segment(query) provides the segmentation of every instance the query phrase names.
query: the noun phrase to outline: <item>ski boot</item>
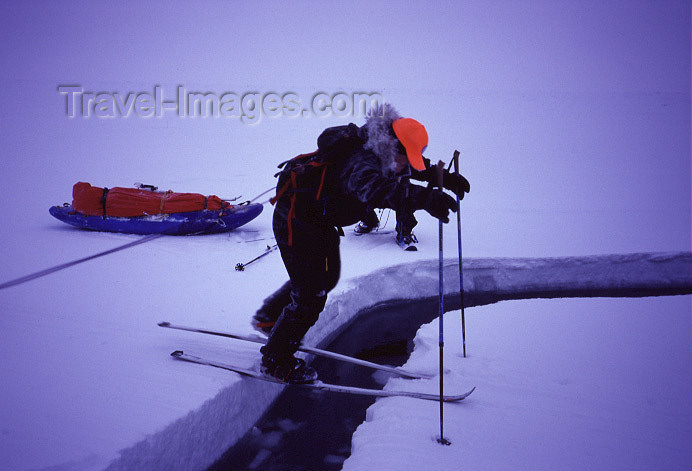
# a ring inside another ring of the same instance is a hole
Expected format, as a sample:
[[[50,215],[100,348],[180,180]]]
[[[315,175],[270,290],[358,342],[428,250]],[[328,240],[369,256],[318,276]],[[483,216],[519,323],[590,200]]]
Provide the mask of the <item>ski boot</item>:
[[[370,209],[365,216],[354,228],[354,233],[357,235],[361,235],[369,233],[378,228],[380,222],[375,211],[372,209]]]
[[[298,384],[311,383],[317,380],[318,376],[316,371],[312,368],[306,365],[304,360],[292,356],[282,359],[264,356],[262,359],[261,368],[262,374],[272,377],[289,384]]]
[[[417,251],[417,247],[415,244],[419,242],[415,236],[412,231],[409,235],[403,235],[397,234],[396,239],[397,244],[405,251]]]
[[[374,226],[369,225],[364,222],[360,221],[354,228],[354,232],[356,235],[360,235],[367,234],[371,232],[375,229],[377,229],[378,225],[372,225]]]
[[[265,335],[269,335],[274,325],[283,311],[284,307],[293,301],[290,294],[292,287],[291,281],[288,281],[276,291],[265,299],[262,306],[256,312],[251,321],[252,328]]]

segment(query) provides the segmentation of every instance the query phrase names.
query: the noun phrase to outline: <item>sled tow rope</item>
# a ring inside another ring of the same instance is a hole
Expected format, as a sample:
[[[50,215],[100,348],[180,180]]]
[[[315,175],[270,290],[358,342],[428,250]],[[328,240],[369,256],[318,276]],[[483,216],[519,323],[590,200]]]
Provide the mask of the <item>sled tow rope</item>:
[[[153,240],[164,235],[165,234],[152,234],[135,241],[86,257],[62,264],[28,275],[0,284],[0,289],[3,289],[22,284],[27,282],[84,262],[125,249]]]

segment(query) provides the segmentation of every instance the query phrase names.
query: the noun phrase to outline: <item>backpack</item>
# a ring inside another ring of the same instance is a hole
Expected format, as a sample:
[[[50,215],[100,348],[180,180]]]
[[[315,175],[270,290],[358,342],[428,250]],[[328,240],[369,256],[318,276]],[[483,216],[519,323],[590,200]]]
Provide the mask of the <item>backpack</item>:
[[[281,169],[276,175],[278,178],[276,195],[270,201],[272,206],[285,195],[290,195],[290,207],[288,215],[288,244],[292,246],[292,226],[291,222],[296,216],[296,208],[298,201],[312,203],[327,199],[323,195],[325,181],[339,177],[328,171],[364,142],[358,133],[359,127],[352,123],[347,125],[332,127],[325,130],[318,138],[318,149],[312,152],[298,155],[292,159],[283,162],[277,167]]]

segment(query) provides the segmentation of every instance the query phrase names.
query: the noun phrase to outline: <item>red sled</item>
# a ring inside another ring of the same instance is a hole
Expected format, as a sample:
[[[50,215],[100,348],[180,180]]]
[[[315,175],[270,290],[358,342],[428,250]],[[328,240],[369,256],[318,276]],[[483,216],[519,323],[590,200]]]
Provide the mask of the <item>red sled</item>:
[[[129,188],[115,187],[110,189],[94,187],[88,183],[78,182],[73,186],[73,203],[50,207],[50,214],[67,224],[90,230],[142,234],[160,234],[181,235],[226,232],[241,226],[255,218],[261,213],[263,208],[261,204],[244,204],[234,205],[215,196],[206,196],[195,193],[160,192],[139,188]]]

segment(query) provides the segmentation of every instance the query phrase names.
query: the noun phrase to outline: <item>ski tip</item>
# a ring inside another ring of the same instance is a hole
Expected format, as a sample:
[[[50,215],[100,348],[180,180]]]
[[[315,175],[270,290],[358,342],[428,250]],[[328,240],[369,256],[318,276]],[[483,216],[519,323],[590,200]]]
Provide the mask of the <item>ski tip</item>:
[[[172,358],[173,357],[177,357],[176,358],[181,356],[184,355],[184,352],[180,350],[177,350],[171,353]]]
[[[158,326],[163,327],[167,327],[171,325],[170,322],[164,321],[158,323]]]
[[[469,396],[475,391],[476,387],[474,386],[472,389],[465,393],[457,396],[452,396],[446,399],[444,402],[456,402],[461,401],[465,399]]]

